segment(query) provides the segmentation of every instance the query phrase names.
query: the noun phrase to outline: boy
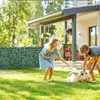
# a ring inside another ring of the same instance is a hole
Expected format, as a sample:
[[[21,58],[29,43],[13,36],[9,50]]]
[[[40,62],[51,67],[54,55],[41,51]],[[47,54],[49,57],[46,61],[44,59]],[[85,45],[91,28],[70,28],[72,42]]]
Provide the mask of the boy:
[[[92,78],[92,80],[96,80],[95,79],[93,71],[94,67],[96,66],[99,73],[100,75],[100,46],[91,46],[89,47],[88,45],[84,44],[82,46],[81,44],[80,50],[82,53],[86,55],[84,62],[83,68],[87,67],[87,68],[89,71]],[[89,61],[87,65],[87,63],[88,59]]]

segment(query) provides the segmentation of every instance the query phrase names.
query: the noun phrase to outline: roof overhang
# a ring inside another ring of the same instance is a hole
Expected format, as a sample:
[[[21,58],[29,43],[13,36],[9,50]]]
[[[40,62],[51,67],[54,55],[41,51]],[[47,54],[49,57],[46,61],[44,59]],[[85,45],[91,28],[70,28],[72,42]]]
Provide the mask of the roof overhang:
[[[31,24],[37,24],[46,25],[58,22],[70,19],[72,18],[72,15],[66,16],[63,15],[62,12],[58,12],[58,13],[53,14],[40,18],[29,21],[26,23],[30,25]]]
[[[62,12],[62,14],[68,16],[68,15],[82,13],[87,12],[91,12],[96,11],[100,9],[99,6],[100,5],[95,5],[91,6],[87,6],[75,8],[69,9],[64,9]]]
[[[31,24],[37,24],[46,25],[58,22],[67,20],[73,18],[71,17],[75,14],[87,12],[91,12],[100,10],[99,5],[95,5],[91,6],[87,6],[74,8],[64,9],[60,12],[53,14],[40,18],[29,21],[26,23],[30,25]]]
[[[35,24],[33,23],[37,24],[41,24],[48,21],[51,21],[51,19],[54,20],[62,17],[62,15],[63,17],[62,12],[58,12],[58,13],[53,14],[43,17],[32,20],[27,22],[27,24]]]

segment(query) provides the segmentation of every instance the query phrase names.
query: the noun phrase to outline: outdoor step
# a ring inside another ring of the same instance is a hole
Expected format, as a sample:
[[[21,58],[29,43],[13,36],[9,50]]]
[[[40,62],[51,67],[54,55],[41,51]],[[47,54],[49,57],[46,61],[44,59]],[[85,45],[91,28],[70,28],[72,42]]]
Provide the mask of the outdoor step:
[[[70,64],[72,67],[76,67],[81,68],[83,64],[83,61],[78,61],[74,62],[70,61],[67,61],[69,65]],[[68,66],[61,61],[55,61],[54,64],[55,67],[70,67]]]
[[[62,64],[64,62],[60,61],[54,61],[55,64]],[[70,63],[73,61],[66,61]]]
[[[55,67],[70,67],[64,64],[59,64],[61,65],[57,64],[54,64]],[[80,64],[74,65],[76,64],[72,65],[72,67],[82,67],[82,65]]]
[[[70,64],[83,64],[83,61],[75,61],[77,62],[70,61],[66,61]],[[54,61],[54,64],[65,64],[61,61]]]

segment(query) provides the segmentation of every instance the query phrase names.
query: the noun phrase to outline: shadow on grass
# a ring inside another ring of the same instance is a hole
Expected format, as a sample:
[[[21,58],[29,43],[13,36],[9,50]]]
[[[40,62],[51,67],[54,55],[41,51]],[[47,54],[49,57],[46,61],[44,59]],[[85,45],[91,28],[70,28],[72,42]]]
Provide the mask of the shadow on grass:
[[[81,89],[89,89],[96,90],[100,90],[100,86],[99,83],[100,85],[100,82],[80,82],[76,83],[64,82],[57,81],[53,81],[53,83],[56,83],[58,87],[66,88],[68,86],[69,89],[74,89],[72,88]],[[94,85],[99,85],[99,86],[95,87],[97,86],[94,87]],[[66,87],[66,85],[67,85],[67,86]]]

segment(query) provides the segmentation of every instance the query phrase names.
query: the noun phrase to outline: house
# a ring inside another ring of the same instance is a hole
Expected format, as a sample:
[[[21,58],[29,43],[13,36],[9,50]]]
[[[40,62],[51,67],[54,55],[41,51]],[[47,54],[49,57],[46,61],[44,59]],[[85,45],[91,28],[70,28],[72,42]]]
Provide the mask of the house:
[[[62,11],[54,14],[50,15],[40,18],[33,20],[27,22],[27,24],[34,24],[39,23],[40,25],[40,31],[41,29],[40,35],[42,32],[42,30],[43,26],[54,23],[61,21],[65,21],[65,31],[67,26],[67,21],[71,20],[72,22],[72,58],[73,56],[72,60],[75,61],[76,61],[76,52],[77,48],[78,47],[82,44],[85,43],[89,45],[100,45],[100,1],[94,2],[94,0],[92,2],[88,3],[85,4],[81,6],[79,3],[76,6],[63,9]],[[67,34],[65,34],[65,40],[64,38],[65,42],[64,40],[65,45],[67,45],[66,42],[66,38]],[[77,45],[77,47],[75,46]]]

